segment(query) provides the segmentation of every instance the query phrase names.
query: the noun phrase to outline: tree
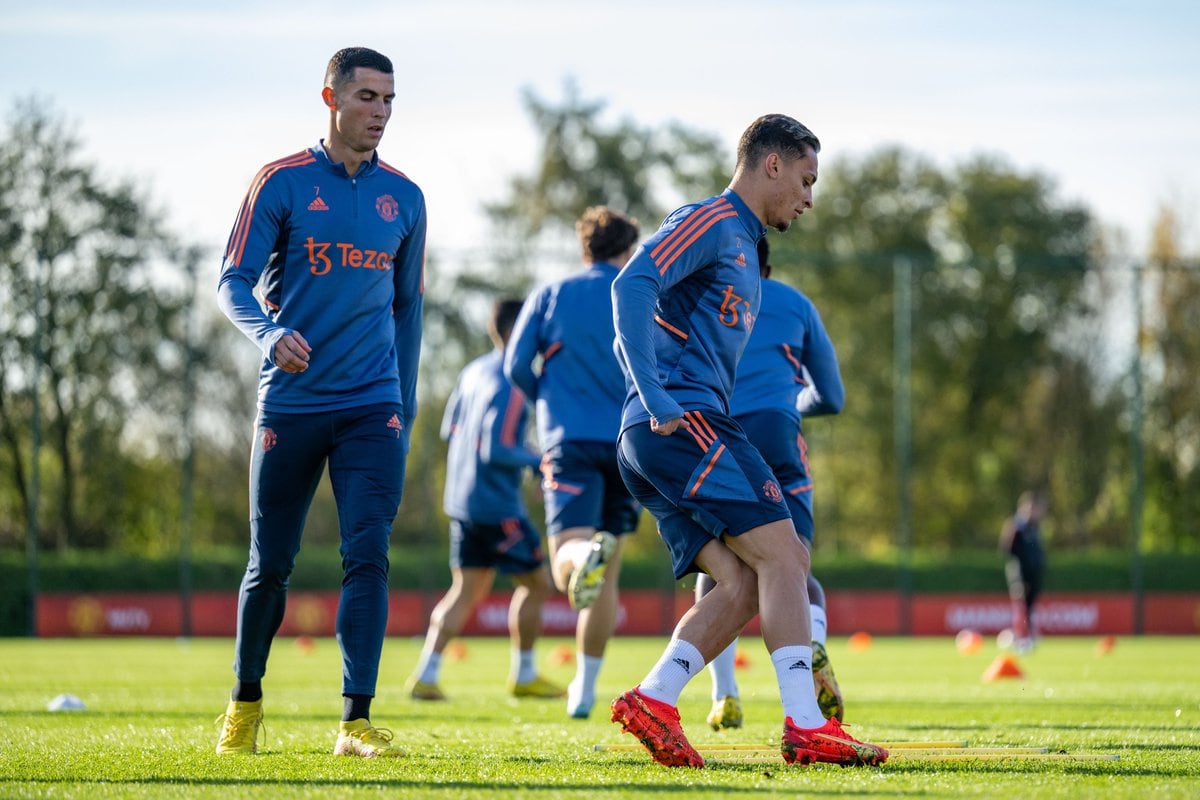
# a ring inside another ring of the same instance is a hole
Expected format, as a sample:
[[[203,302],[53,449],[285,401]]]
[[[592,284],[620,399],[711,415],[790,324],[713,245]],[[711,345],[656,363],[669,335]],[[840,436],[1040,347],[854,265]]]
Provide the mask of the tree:
[[[937,211],[944,208],[949,191],[946,178],[926,158],[892,147],[862,159],[823,165],[813,208],[783,237],[771,235],[775,276],[801,289],[814,300],[835,343],[847,389],[847,407],[838,418],[813,420],[805,425],[820,500],[815,504],[822,547],[858,546],[865,542],[892,545],[898,517],[894,430],[893,313],[895,304],[893,270],[902,259],[918,270],[935,262],[935,243],[930,236]]]
[[[1157,322],[1138,339],[1149,359],[1155,380],[1148,396],[1150,413],[1146,427],[1147,490],[1147,545],[1176,548],[1187,542],[1194,546],[1199,539],[1194,521],[1200,517],[1200,409],[1196,401],[1200,375],[1200,260],[1183,252],[1181,227],[1177,215],[1169,209],[1162,209],[1155,224],[1149,254],[1149,263],[1157,290],[1152,318]]]
[[[158,399],[173,379],[172,366],[180,363],[179,319],[190,298],[182,292],[180,277],[168,260],[170,239],[149,203],[130,182],[108,184],[79,156],[80,143],[51,112],[29,100],[18,103],[0,145],[0,370],[0,423],[9,489],[26,511],[31,500],[25,489],[29,423],[33,402],[37,402],[46,427],[47,457],[55,463],[46,486],[55,503],[42,510],[57,547],[105,544],[122,502],[121,484],[130,464],[123,444],[143,434],[129,423],[160,406]],[[35,362],[43,377],[36,398],[31,398]]]
[[[548,239],[558,242],[569,241],[572,253],[576,250],[572,235],[574,223],[587,207],[606,204],[640,220],[643,226],[656,225],[674,205],[720,191],[727,179],[724,150],[716,137],[673,123],[658,129],[641,126],[627,117],[609,125],[602,118],[607,104],[600,100],[583,100],[574,82],[566,81],[562,105],[554,106],[527,89],[521,97],[541,140],[539,161],[532,174],[512,177],[507,197],[484,206],[502,239],[516,245],[514,252],[525,255]]]
[[[924,546],[987,545],[1021,487],[1049,484],[1055,497],[1054,523],[1078,538],[1112,468],[1111,400],[1095,372],[1098,318],[1087,288],[1097,263],[1093,224],[1087,210],[1055,200],[1052,182],[1038,174],[1021,174],[993,158],[979,157],[944,172],[918,155],[888,148],[858,160],[829,165],[824,169],[812,219],[776,245],[775,264],[818,303],[836,345],[847,382],[847,406],[841,417],[826,424],[836,432],[836,447],[815,440],[812,450],[818,482],[829,472],[837,476],[840,529],[850,527],[849,541],[892,542],[896,507],[893,425],[894,269],[903,261],[913,268],[912,374],[915,541]],[[822,542],[838,538],[829,527],[822,527]]]

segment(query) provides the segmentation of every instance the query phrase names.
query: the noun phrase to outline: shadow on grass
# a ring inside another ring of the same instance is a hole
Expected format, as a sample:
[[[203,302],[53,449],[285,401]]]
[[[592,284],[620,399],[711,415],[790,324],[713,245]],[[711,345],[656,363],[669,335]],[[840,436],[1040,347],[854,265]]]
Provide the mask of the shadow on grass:
[[[389,790],[436,792],[448,790],[501,793],[505,792],[526,793],[543,791],[557,795],[567,792],[581,792],[590,797],[629,797],[631,792],[650,794],[659,793],[678,795],[682,789],[679,785],[630,781],[611,785],[597,784],[593,782],[544,782],[514,781],[510,782],[453,780],[435,781],[412,779],[366,779],[349,777],[345,779],[283,779],[253,778],[241,779],[187,778],[188,786],[225,787],[326,787],[332,789],[352,789],[356,791]],[[720,793],[732,796],[778,796],[778,786],[746,787],[720,785]],[[156,778],[95,781],[105,786],[138,786],[177,785],[181,781],[177,778]],[[69,784],[76,786],[87,785],[87,781],[44,779],[17,780],[0,777],[0,785],[27,785],[50,786]],[[877,790],[835,793],[840,796],[860,794],[874,796],[881,795]],[[896,792],[900,796],[912,793]]]
[[[1195,731],[1179,725],[1151,725],[1140,723],[1116,724],[1085,724],[1065,723],[1061,724],[1045,723],[1039,720],[1022,723],[1005,720],[994,725],[983,724],[948,724],[910,725],[896,728],[911,731],[953,731],[983,733],[1022,731],[1034,732],[1057,731],[1076,733],[1088,731],[1109,732],[1162,732],[1189,733],[1196,735]]]
[[[54,712],[42,708],[0,710],[0,719],[8,718],[25,720],[86,718],[91,721],[108,719],[117,720],[133,719],[144,720],[149,716],[157,720],[201,720],[218,716],[225,710],[223,705],[213,704],[212,709],[192,710],[165,710],[151,706],[141,709],[109,710],[92,706],[86,709]],[[332,717],[335,725],[340,704],[330,713],[282,713],[267,709],[267,718],[275,722],[316,723],[329,722]],[[464,707],[461,714],[448,713],[428,714],[429,718],[435,718],[439,724],[457,722],[474,724],[478,723],[478,713]],[[403,707],[395,707],[373,715],[385,724],[388,718],[406,718],[411,717]]]

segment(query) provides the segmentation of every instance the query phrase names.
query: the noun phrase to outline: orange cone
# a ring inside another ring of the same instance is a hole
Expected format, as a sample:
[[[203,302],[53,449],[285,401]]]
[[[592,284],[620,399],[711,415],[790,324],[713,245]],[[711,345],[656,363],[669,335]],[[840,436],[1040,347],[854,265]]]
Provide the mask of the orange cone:
[[[982,682],[991,682],[1003,678],[1023,678],[1024,676],[1013,656],[1009,654],[1000,654],[982,674]]]
[[[560,644],[551,651],[550,658],[551,662],[557,666],[562,666],[573,663],[575,659],[575,654],[571,646],[564,644]]]
[[[869,649],[872,643],[872,635],[864,631],[859,631],[850,636],[848,640],[848,646],[853,651],[860,652]]]
[[[445,654],[450,661],[459,662],[464,661],[468,656],[468,649],[466,644],[458,639],[449,643],[445,649]]]

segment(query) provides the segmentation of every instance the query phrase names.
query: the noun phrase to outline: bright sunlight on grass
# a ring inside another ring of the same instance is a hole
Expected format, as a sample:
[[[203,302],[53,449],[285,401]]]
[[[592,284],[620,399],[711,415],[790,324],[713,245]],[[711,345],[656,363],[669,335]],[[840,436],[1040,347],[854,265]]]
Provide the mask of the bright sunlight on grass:
[[[987,752],[963,761],[897,755],[881,768],[785,767],[773,751],[718,750],[729,743],[776,747],[781,723],[773,673],[759,639],[742,641],[749,665],[738,673],[747,716],[744,729],[715,733],[703,723],[709,704],[709,678],[701,675],[686,689],[681,705],[685,728],[709,761],[704,771],[658,767],[642,750],[594,748],[635,743],[610,722],[603,703],[587,721],[569,720],[562,701],[516,701],[504,693],[510,654],[505,639],[471,639],[443,669],[446,703],[415,703],[401,689],[418,656],[417,640],[388,641],[372,722],[391,729],[410,754],[402,760],[368,761],[331,756],[339,712],[340,662],[335,641],[321,638],[305,648],[289,638],[276,641],[265,686],[265,748],[258,757],[217,757],[213,751],[231,680],[232,643],[227,640],[0,640],[0,796],[16,798],[366,798],[644,798],[912,797],[1195,798],[1200,781],[1200,639],[1127,637],[1103,654],[1094,639],[1050,639],[1016,661],[1024,677],[985,682],[980,678],[999,653],[991,640],[972,655],[961,654],[950,639],[875,639],[866,649],[852,650],[845,638],[830,641],[829,653],[847,700],[847,720],[861,739],[898,742],[961,742],[985,748],[1048,748],[1047,757]],[[608,699],[637,682],[661,652],[661,639],[615,639],[599,688]],[[564,640],[544,640],[537,649],[544,674],[565,684],[574,669],[563,657],[574,649]],[[79,696],[85,710],[49,712],[46,704],[62,692]],[[1092,755],[1116,755],[1118,760],[1089,760]]]

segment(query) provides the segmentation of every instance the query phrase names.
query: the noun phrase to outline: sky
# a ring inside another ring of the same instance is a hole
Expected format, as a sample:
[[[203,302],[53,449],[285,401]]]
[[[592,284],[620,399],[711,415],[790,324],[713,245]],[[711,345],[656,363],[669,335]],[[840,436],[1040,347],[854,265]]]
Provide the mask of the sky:
[[[343,46],[368,45],[393,58],[398,98],[379,154],[416,181],[427,195],[430,250],[443,253],[486,249],[488,231],[481,203],[503,197],[510,176],[532,170],[539,141],[520,100],[525,89],[552,103],[562,102],[566,80],[574,81],[583,97],[606,102],[605,121],[629,118],[648,128],[674,121],[721,137],[731,154],[740,132],[761,113],[785,112],[807,124],[823,140],[822,165],[863,156],[882,146],[901,145],[949,167],[981,154],[1001,157],[1018,170],[1043,173],[1055,182],[1059,200],[1085,204],[1104,224],[1123,232],[1135,256],[1145,246],[1154,217],[1163,205],[1181,213],[1190,242],[1196,243],[1200,208],[1200,4],[1189,0],[971,2],[967,0],[737,0],[609,0],[603,3],[485,0],[310,2],[0,0],[0,128],[7,130],[18,99],[30,99],[63,117],[83,143],[85,158],[111,178],[139,181],[176,231],[213,252],[213,275],[241,199],[259,166],[310,145],[326,134],[329,118],[319,94],[328,57]]]

